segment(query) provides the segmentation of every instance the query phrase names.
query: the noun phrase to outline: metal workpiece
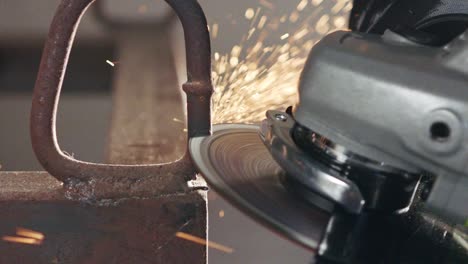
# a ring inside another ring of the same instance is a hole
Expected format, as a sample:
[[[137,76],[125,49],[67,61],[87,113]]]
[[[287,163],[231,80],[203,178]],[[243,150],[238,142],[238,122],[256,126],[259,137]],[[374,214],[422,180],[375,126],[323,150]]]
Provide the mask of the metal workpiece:
[[[178,162],[167,164],[145,165],[118,165],[100,164],[78,161],[62,152],[58,143],[55,129],[56,115],[62,83],[65,73],[70,52],[79,21],[88,6],[95,1],[87,0],[75,0],[71,1],[62,1],[52,22],[48,38],[44,50],[34,91],[31,113],[31,136],[34,151],[43,167],[58,179],[66,182],[73,179],[83,181],[93,179],[111,177],[115,179],[123,179],[134,176],[143,177],[155,177],[172,173],[187,178],[194,173],[191,169],[190,160],[187,156]],[[210,40],[206,20],[202,10],[197,1],[193,0],[169,0],[165,1],[174,9],[183,25],[186,45],[187,73],[188,82],[184,86],[189,98],[188,107],[188,135],[207,135],[211,132],[210,100],[212,91],[211,76]]]
[[[308,203],[298,196],[292,195],[283,185],[282,179],[284,172],[265,147],[259,135],[259,127],[255,125],[237,124],[214,125],[212,136],[191,138],[189,145],[190,153],[197,167],[209,184],[213,188],[241,210],[264,225],[288,239],[312,251],[317,251],[329,220],[330,214],[322,207]]]
[[[57,180],[46,172],[1,172],[0,175],[0,201],[24,201],[47,200],[65,200],[65,190],[63,187],[63,183]]]
[[[206,136],[211,134],[211,92],[203,94],[192,94],[192,92],[187,92],[194,86],[185,84],[183,88],[188,94],[186,98],[187,102],[187,120],[191,120],[187,124],[187,129],[189,138],[201,136]]]
[[[388,42],[376,35],[337,31],[323,38],[313,49],[302,73],[299,88],[300,100],[295,109],[294,118],[301,125],[321,135],[361,156],[368,157],[411,173],[429,172],[438,176],[437,181],[463,182],[461,177],[468,177],[466,162],[468,155],[468,134],[465,130],[465,125],[468,120],[468,93],[466,93],[467,76],[442,62],[440,55],[445,51],[441,48]],[[468,207],[444,203],[447,218],[458,223],[465,221],[468,216]],[[443,189],[449,196],[458,192],[453,183],[451,189]],[[468,197],[457,195],[465,201]],[[433,188],[443,185],[436,183]],[[444,198],[446,202],[452,199]],[[448,173],[453,176],[445,177]]]
[[[2,220],[0,224],[0,232],[2,236],[15,234],[17,228],[31,229],[42,234],[44,238],[39,245],[30,245],[18,243],[11,243],[1,240],[0,245],[4,252],[0,257],[0,263],[36,263],[40,264],[61,263],[146,263],[182,263],[207,263],[206,248],[200,245],[179,239],[173,235],[177,232],[184,232],[201,237],[206,237],[206,202],[197,192],[147,197],[129,197],[120,199],[86,200],[70,200],[66,195],[69,190],[60,182],[46,172],[0,172],[0,209],[2,213]]]

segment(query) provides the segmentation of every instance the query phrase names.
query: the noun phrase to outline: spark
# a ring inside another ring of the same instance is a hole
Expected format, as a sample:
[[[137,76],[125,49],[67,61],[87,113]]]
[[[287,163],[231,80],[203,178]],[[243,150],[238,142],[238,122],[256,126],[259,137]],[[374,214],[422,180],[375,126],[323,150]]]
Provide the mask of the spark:
[[[323,1],[324,0],[312,0],[312,5],[317,6],[321,5]]]
[[[212,38],[215,39],[217,38],[219,28],[218,24],[213,24],[211,34],[212,32]]]
[[[324,35],[335,30],[344,28],[352,2],[348,0],[337,0],[332,4],[319,0],[302,0],[288,12],[273,15],[272,6],[265,8],[269,2],[260,0],[260,6],[248,8],[244,15],[250,22],[250,27],[238,44],[234,45],[230,52],[225,53],[215,52],[212,71],[215,90],[213,97],[213,123],[256,123],[264,119],[266,110],[283,110],[297,102],[297,86],[300,74],[310,50]],[[286,34],[278,32],[286,27],[290,29]],[[274,41],[275,36],[279,36],[282,42]]]
[[[16,230],[16,235],[19,235],[17,236],[3,236],[2,239],[4,241],[14,243],[18,243],[34,245],[41,245],[45,237],[42,233],[28,229],[27,229],[19,227]]]
[[[267,17],[266,16],[262,16],[257,26],[258,29],[262,29],[264,26],[267,20]]]
[[[179,123],[185,124],[185,122],[177,118],[173,118],[173,121]]]
[[[318,20],[315,28],[317,32],[323,35],[325,35],[328,31],[329,33],[329,15],[325,14]]]
[[[239,61],[237,57],[231,57],[230,60],[230,62],[229,62],[232,67],[234,67],[238,65]]]
[[[42,242],[36,239],[32,238],[19,237],[11,236],[4,236],[3,235],[2,240],[7,242],[18,243],[34,245],[40,245]]]
[[[348,2],[350,3],[347,3],[343,10],[345,12],[350,12],[352,10],[353,6],[352,2]]]
[[[332,13],[335,14],[339,13],[348,3],[348,1],[346,0],[338,0],[336,4],[335,4],[331,10]]]
[[[44,239],[44,235],[42,233],[35,231],[19,227],[16,230],[16,234],[20,236],[22,236],[35,239],[38,240],[42,240]]]
[[[249,20],[250,20],[254,17],[255,13],[253,9],[252,8],[248,8],[245,13],[245,18]]]
[[[308,4],[308,0],[301,0],[301,1],[297,6],[297,10],[299,11],[303,11],[307,5]]]
[[[346,24],[346,18],[342,16],[341,16],[334,18],[334,26],[338,28],[341,28],[345,26]]]
[[[294,23],[298,21],[299,17],[299,13],[297,12],[292,12],[289,17],[290,22]]]
[[[274,9],[274,7],[273,3],[270,2],[266,0],[260,0],[260,4],[263,6],[268,8],[269,9]]]
[[[219,216],[220,218],[224,218],[225,214],[224,210],[220,210],[219,212]]]
[[[113,67],[115,66],[115,63],[109,60],[106,60],[106,63]]]
[[[205,239],[198,237],[182,232],[176,232],[176,237],[202,245],[205,245],[211,248],[227,253],[233,253],[234,249],[217,243],[209,241]]]
[[[238,57],[240,54],[242,50],[243,49],[239,46],[237,45],[233,47],[231,51],[231,56],[234,57]]]

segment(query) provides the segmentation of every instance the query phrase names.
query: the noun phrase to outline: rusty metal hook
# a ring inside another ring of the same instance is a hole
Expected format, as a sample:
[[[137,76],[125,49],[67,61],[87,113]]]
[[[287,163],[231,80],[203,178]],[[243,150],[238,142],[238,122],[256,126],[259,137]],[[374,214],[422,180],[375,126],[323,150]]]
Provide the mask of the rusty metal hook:
[[[149,176],[176,174],[186,175],[187,171],[192,172],[191,165],[189,159],[185,158],[173,163],[149,165],[116,165],[89,163],[73,159],[62,152],[57,141],[56,132],[56,115],[62,84],[66,70],[69,56],[79,22],[86,9],[96,0],[62,0],[53,19],[43,53],[39,71],[33,94],[30,125],[30,130],[33,148],[39,161],[46,170],[59,180],[64,181],[72,179],[86,180],[94,178],[111,177],[126,177],[130,175]],[[206,19],[201,7],[196,0],[165,0],[174,10],[178,16],[183,26],[186,46],[187,82],[182,86],[187,95],[187,108],[188,138],[211,134],[211,97],[213,90],[211,79],[211,58],[210,39]]]

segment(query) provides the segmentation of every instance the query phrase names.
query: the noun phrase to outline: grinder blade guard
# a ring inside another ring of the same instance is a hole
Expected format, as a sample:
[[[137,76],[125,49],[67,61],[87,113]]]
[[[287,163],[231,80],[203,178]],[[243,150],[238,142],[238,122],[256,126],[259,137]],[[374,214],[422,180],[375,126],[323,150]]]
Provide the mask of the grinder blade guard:
[[[420,178],[420,174],[407,172],[356,154],[320,135],[296,123],[290,114],[277,111],[269,111],[262,127],[261,138],[277,162],[286,172],[286,178],[292,187],[295,192],[307,200],[311,193],[316,193],[339,205],[349,213],[358,214],[362,212],[363,208],[385,212],[397,212],[407,210],[414,196],[415,190]]]

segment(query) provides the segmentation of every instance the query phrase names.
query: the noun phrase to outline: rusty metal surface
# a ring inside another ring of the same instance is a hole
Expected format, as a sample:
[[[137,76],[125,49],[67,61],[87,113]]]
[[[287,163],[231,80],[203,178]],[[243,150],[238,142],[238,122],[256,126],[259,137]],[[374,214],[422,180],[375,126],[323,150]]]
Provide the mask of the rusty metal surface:
[[[173,235],[180,230],[204,238],[206,234],[206,202],[198,192],[169,194],[151,197],[130,197],[118,199],[104,199],[100,200],[90,199],[70,200],[70,189],[45,172],[1,172],[0,177],[0,209],[2,216],[0,223],[0,235],[12,234],[17,226],[39,231],[45,235],[42,245],[29,245],[0,241],[0,263],[168,263],[185,263],[189,257],[192,263],[206,263],[206,248],[202,246],[178,239]]]
[[[45,46],[33,95],[33,100],[31,112],[31,137],[34,151],[38,159],[45,169],[58,179],[65,182],[81,181],[90,181],[98,179],[102,182],[125,181],[130,183],[136,180],[128,177],[151,177],[167,175],[171,173],[186,178],[193,176],[192,166],[188,156],[177,163],[149,165],[120,165],[100,164],[78,161],[62,152],[57,141],[55,126],[56,113],[63,79],[65,73],[69,55],[79,21],[88,6],[95,1],[89,0],[77,0],[69,1],[63,0],[59,6],[51,26],[48,39]],[[211,80],[210,40],[205,17],[202,10],[197,1],[193,0],[165,0],[178,15],[183,25],[186,44],[188,82],[182,86],[187,95],[187,124],[189,137],[211,134],[211,95],[213,90]],[[116,195],[112,192],[110,196]]]
[[[91,201],[86,202],[69,200],[60,195],[64,192],[57,186],[43,186],[47,180],[59,182],[43,173],[5,173],[0,175],[2,182],[18,183],[22,182],[27,183],[25,188],[19,191],[15,188],[2,187],[2,193],[8,189],[16,195],[5,200],[3,193],[0,199],[0,209],[2,213],[2,221],[0,221],[0,235],[13,234],[17,226],[39,231],[45,235],[42,245],[29,245],[0,241],[0,263],[161,263],[187,263],[188,258],[193,263],[206,263],[205,247],[178,239],[174,235],[178,230],[202,237],[205,237],[205,203],[200,201],[200,194],[168,195],[146,199],[130,199]],[[48,196],[41,193],[47,192]]]
[[[0,172],[0,201],[6,201],[10,200],[21,201],[48,200],[65,200],[63,183],[51,176],[46,172]]]

